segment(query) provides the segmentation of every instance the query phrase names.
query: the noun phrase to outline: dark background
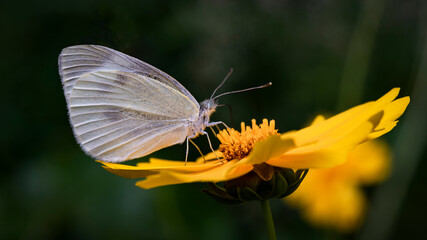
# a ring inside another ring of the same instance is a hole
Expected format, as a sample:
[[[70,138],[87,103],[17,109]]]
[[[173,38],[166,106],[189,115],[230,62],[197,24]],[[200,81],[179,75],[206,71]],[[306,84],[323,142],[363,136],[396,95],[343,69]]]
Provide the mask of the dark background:
[[[134,186],[135,180],[124,179],[107,172],[83,152],[75,141],[68,119],[65,100],[57,68],[57,58],[62,48],[79,44],[97,44],[111,47],[147,62],[168,73],[179,81],[200,101],[208,97],[233,66],[234,72],[220,92],[255,86],[271,81],[273,86],[265,89],[223,97],[219,102],[232,104],[234,126],[238,127],[241,121],[275,119],[280,133],[303,127],[318,113],[334,114],[363,102],[377,99],[394,87],[401,87],[401,96],[411,95],[411,103],[396,129],[384,137],[394,150],[394,170],[390,180],[379,187],[366,189],[372,203],[368,220],[361,230],[352,234],[331,233],[334,238],[367,239],[382,239],[423,238],[425,232],[427,167],[425,145],[427,57],[427,4],[424,0],[276,1],[127,1],[45,1],[0,1],[0,86],[1,128],[0,139],[1,159],[0,182],[0,239],[266,239],[266,233],[260,206],[256,201],[235,206],[222,205],[199,191],[206,185],[199,183],[164,187],[146,191]],[[325,239],[331,236],[330,231],[314,228],[304,222],[296,211],[288,208],[278,200],[271,200],[279,239]],[[156,152],[151,156],[181,160],[185,157],[185,145],[179,145]],[[231,124],[228,108],[219,108],[212,118]],[[199,138],[195,141],[207,152],[206,138]],[[191,148],[190,160],[198,157],[198,152]]]

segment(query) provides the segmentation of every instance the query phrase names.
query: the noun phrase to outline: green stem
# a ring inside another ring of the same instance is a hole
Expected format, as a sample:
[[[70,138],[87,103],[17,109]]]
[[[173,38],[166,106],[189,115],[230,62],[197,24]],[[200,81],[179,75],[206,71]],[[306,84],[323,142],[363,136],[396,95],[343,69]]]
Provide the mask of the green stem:
[[[273,218],[271,212],[271,210],[270,205],[268,200],[261,200],[261,205],[263,212],[265,220],[269,238],[269,240],[277,240],[276,235]]]

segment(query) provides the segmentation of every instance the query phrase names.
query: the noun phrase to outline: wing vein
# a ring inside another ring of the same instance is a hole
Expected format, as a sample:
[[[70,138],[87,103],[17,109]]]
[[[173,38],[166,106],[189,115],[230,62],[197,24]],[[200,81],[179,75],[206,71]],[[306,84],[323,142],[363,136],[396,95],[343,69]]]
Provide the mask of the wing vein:
[[[106,149],[100,152],[99,155],[101,155],[111,151],[127,144],[130,142],[134,141],[135,139],[140,138],[143,136],[139,135],[138,136],[131,138],[126,141],[120,143]],[[110,142],[112,142],[124,136],[129,134],[131,132],[141,128],[140,126],[139,128],[135,129],[133,129],[115,138],[108,142]],[[148,130],[143,134],[147,135],[154,131],[157,131],[166,127],[161,127],[163,128],[152,129]],[[101,147],[106,144],[108,144],[109,143],[107,142],[98,146],[97,148]],[[153,135],[153,137],[156,136],[158,135]],[[93,147],[92,149],[94,149]]]
[[[94,137],[90,139],[85,140],[84,143],[82,140],[81,144],[86,144],[98,139],[102,138],[112,133],[117,132],[117,130],[120,130],[120,126],[118,126],[113,128],[108,132],[102,135],[99,135]],[[122,119],[122,120],[109,124],[106,125],[95,129],[92,129],[83,133],[79,134],[79,136],[81,136],[98,130],[109,127],[117,123],[124,122],[122,121],[126,121],[129,119]],[[134,129],[127,131],[126,133],[127,133],[134,130]],[[142,127],[143,125],[139,126]],[[112,141],[111,139],[110,143]]]
[[[118,88],[130,93],[139,97],[140,97],[139,95],[132,90],[128,88],[117,85],[113,83],[98,82],[86,79],[82,79],[79,81],[83,82],[99,84],[109,86],[114,88]],[[84,89],[82,88],[74,87],[74,89]],[[110,80],[115,81],[114,79],[110,78],[109,78]],[[96,74],[94,73],[96,72],[92,73],[90,74]],[[118,93],[116,92],[111,92],[114,93]]]

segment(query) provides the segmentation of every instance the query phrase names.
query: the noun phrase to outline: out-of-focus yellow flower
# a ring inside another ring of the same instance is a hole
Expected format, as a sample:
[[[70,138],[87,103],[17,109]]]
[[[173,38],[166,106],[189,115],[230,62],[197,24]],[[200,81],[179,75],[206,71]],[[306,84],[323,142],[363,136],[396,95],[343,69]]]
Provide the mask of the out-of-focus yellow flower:
[[[321,227],[332,228],[342,232],[349,232],[355,230],[363,221],[367,202],[361,186],[377,183],[385,179],[389,173],[390,165],[390,152],[386,144],[378,140],[374,140],[362,144],[358,146],[349,153],[348,158],[346,162],[338,166],[326,169],[317,169],[311,170],[299,187],[293,194],[284,200],[291,206],[298,208],[302,213],[303,217],[312,224]]]
[[[395,100],[399,92],[397,87],[376,101],[370,102],[357,106],[324,121],[318,121],[314,124],[301,130],[278,134],[273,121],[264,120],[262,124],[258,126],[253,119],[252,127],[246,126],[242,123],[242,132],[232,129],[222,130],[217,137],[222,143],[216,154],[220,160],[212,153],[205,156],[206,162],[201,157],[195,162],[171,161],[151,158],[149,163],[139,163],[135,166],[102,162],[106,170],[123,177],[132,178],[146,178],[135,184],[145,189],[167,185],[194,182],[221,182],[228,181],[253,173],[262,179],[271,180],[274,173],[283,168],[302,169],[331,167],[343,163],[347,158],[347,153],[359,144],[387,133],[397,124],[396,120],[404,111],[409,102],[409,97],[405,97]]]

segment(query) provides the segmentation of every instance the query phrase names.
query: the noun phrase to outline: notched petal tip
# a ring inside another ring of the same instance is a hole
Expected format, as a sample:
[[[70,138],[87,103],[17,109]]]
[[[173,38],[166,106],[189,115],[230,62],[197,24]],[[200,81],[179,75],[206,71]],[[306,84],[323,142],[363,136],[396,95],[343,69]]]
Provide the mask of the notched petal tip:
[[[384,111],[381,111],[371,116],[368,120],[368,121],[372,123],[373,127],[374,130],[380,123],[384,116]]]

